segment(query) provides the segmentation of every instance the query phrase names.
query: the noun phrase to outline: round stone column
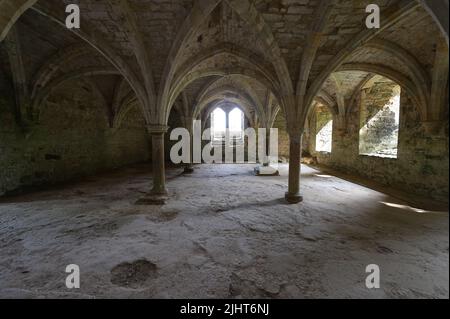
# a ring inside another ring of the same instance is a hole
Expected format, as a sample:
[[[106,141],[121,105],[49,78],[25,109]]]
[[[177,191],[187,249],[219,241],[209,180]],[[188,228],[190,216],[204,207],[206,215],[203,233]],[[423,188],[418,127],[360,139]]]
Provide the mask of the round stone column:
[[[144,205],[164,205],[168,198],[168,192],[166,188],[165,179],[165,153],[164,149],[165,139],[165,134],[168,130],[168,126],[156,125],[152,125],[147,127],[148,131],[151,135],[152,147],[152,167],[153,187],[150,193],[146,196],[138,201],[137,204]]]
[[[289,170],[289,179],[288,192],[284,195],[287,202],[291,204],[296,204],[302,202],[303,198],[300,194],[300,181],[301,159],[302,138],[300,134],[300,136],[290,136],[290,147]]]
[[[152,138],[152,164],[153,184],[153,188],[150,194],[157,195],[168,195],[165,183],[165,150],[164,146],[165,140],[164,138],[168,128],[164,126],[159,127],[154,127],[148,128]]]

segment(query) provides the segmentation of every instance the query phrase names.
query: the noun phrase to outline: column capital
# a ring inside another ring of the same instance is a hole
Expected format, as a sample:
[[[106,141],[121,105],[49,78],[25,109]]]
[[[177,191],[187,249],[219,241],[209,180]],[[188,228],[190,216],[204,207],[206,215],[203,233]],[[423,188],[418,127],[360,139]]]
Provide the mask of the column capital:
[[[169,128],[169,126],[165,125],[147,125],[147,130],[150,134],[155,135],[160,134],[164,134],[168,132]]]
[[[288,132],[289,138],[291,142],[301,143],[303,137],[304,129],[300,128],[298,128],[294,130],[288,130]]]
[[[304,126],[299,124],[300,123],[289,123],[288,121],[286,129],[288,134],[291,138],[297,138],[302,136],[304,132]]]

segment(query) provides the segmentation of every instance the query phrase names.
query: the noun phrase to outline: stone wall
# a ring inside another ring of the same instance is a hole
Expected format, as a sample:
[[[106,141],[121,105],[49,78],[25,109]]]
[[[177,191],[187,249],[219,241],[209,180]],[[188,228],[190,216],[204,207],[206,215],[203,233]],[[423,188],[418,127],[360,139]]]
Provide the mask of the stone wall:
[[[401,89],[397,84],[391,81],[377,82],[371,87],[361,91],[360,113],[361,111],[360,122],[361,131],[359,147],[360,149],[360,154],[373,155],[380,155],[388,157],[396,157],[398,145],[398,128],[399,100]]]
[[[282,110],[280,110],[275,119],[273,127],[278,129],[278,147],[279,157],[282,161],[284,160],[288,161],[290,156],[290,142],[289,135],[287,131],[286,122],[285,116]],[[310,146],[310,141],[307,137],[302,140],[303,156],[310,156],[309,152]],[[305,132],[309,132],[309,123],[306,123]],[[305,134],[306,137],[310,134]]]
[[[361,106],[359,101],[347,117],[347,130],[340,129],[334,120],[333,129],[333,143],[332,152],[328,154],[315,152],[315,148],[311,148],[310,152],[315,156],[320,164],[351,174],[360,175],[385,185],[413,193],[441,200],[448,201],[449,181],[448,130],[448,120],[443,124],[439,133],[427,133],[420,122],[418,112],[406,93],[402,92],[400,103],[400,121],[398,151],[398,158],[387,158],[372,156],[360,155],[359,148],[360,114]],[[311,131],[306,137],[314,145],[315,133],[314,127],[310,122]],[[311,116],[310,121],[315,117]]]
[[[96,99],[91,87],[86,82],[68,82],[62,86],[49,97],[48,101],[41,106],[38,120],[25,126],[20,126],[16,123],[14,113],[14,101],[11,95],[12,90],[7,86],[7,81],[2,81],[0,85],[0,195],[21,190],[26,187],[52,184],[70,180],[90,175],[102,171],[116,168],[124,165],[148,160],[150,155],[149,139],[140,112],[137,108],[130,111],[124,120],[120,128],[109,128],[105,107]]]
[[[289,136],[287,132],[285,115],[281,109],[275,119],[273,127],[278,129],[278,138],[279,142],[278,147],[279,157],[288,159],[289,157]]]

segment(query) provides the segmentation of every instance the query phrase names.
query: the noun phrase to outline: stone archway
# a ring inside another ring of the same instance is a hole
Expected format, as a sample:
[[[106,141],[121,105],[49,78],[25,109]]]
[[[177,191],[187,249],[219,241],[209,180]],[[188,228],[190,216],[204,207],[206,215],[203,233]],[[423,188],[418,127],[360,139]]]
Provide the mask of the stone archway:
[[[28,9],[35,4],[39,0],[16,0],[12,1],[8,0],[0,0],[0,41],[3,41],[6,36],[11,28],[21,15]]]
[[[438,1],[434,0],[419,0],[422,5],[426,9],[436,22],[440,28],[446,39],[448,46],[449,42],[449,18],[448,14],[449,10],[449,0],[442,0]]]

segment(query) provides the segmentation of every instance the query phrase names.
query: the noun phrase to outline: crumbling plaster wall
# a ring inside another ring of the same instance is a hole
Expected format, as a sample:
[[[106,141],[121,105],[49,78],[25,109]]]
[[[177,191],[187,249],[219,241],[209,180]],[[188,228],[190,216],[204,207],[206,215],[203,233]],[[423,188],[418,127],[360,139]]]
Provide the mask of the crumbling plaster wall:
[[[21,190],[31,186],[46,185],[71,180],[129,164],[148,160],[150,156],[149,142],[144,123],[138,109],[134,109],[128,113],[120,128],[110,128],[108,122],[105,108],[95,97],[91,88],[86,83],[73,81],[67,83],[59,88],[49,97],[48,101],[41,106],[39,120],[24,127],[16,123],[14,113],[14,99],[12,95],[12,90],[4,79],[0,84],[0,195]]]
[[[348,116],[345,130],[340,129],[335,121],[333,127],[333,144],[331,153],[316,153],[314,146],[315,134],[314,126],[310,124],[311,129],[310,134],[305,137],[310,141],[312,146],[309,150],[313,156],[317,158],[318,163],[347,173],[365,177],[385,185],[413,193],[441,200],[448,201],[449,184],[448,125],[448,119],[442,126],[439,133],[428,133],[421,124],[418,111],[406,93],[402,90],[400,105],[400,120],[398,154],[398,159],[359,155],[359,146],[360,114],[361,106],[359,101]],[[384,99],[380,98],[380,103],[384,103]],[[316,117],[312,116],[310,121]]]

